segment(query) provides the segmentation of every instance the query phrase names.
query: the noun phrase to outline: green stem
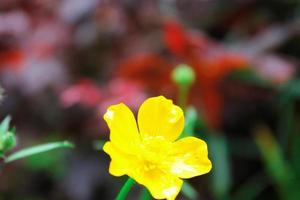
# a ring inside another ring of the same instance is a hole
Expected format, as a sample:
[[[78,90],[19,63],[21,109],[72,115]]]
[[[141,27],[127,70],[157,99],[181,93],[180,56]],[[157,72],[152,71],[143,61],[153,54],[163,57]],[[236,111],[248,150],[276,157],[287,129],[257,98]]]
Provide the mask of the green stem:
[[[116,198],[116,200],[125,200],[127,195],[132,187],[135,183],[135,181],[131,178],[129,177],[125,183],[122,187],[118,194]]]
[[[179,85],[179,89],[178,102],[179,105],[184,111],[186,106],[188,96],[189,86],[185,86],[181,85],[180,87]]]
[[[142,200],[151,200],[152,199],[151,195],[147,189],[145,188],[143,188],[142,192],[139,199]]]

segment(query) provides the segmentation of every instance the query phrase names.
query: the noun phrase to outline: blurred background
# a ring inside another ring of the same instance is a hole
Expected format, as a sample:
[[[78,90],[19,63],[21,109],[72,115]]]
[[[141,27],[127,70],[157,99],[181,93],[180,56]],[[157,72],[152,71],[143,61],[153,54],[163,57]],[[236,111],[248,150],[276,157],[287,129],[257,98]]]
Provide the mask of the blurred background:
[[[0,173],[0,200],[77,200],[114,199],[125,178],[117,178],[108,174],[109,157],[101,150],[101,144],[108,139],[109,131],[102,119],[107,107],[112,104],[123,102],[136,112],[142,101],[151,96],[163,95],[178,102],[179,87],[172,81],[171,74],[176,65],[183,63],[189,65],[194,71],[196,78],[188,93],[186,115],[190,132],[208,142],[209,156],[213,162],[213,169],[209,174],[188,180],[194,191],[179,195],[178,199],[224,200],[271,199],[300,200],[300,109],[300,1],[296,0],[160,0],[0,0],[0,84],[3,89],[3,96],[0,107],[1,120],[9,114],[17,131],[18,145],[16,149],[45,142],[67,139],[76,143],[76,148],[72,150],[59,150],[31,157],[2,167]],[[136,186],[128,199],[138,199],[142,187]]]

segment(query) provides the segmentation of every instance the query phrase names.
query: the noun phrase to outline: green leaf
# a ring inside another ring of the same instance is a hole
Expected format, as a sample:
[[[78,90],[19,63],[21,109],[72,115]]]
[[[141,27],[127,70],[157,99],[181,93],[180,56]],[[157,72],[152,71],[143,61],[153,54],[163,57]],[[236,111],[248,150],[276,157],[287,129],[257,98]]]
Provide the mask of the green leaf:
[[[11,117],[9,116],[8,116],[1,122],[0,127],[0,135],[2,135],[6,133],[8,131],[10,122],[11,121]]]
[[[42,153],[56,149],[61,148],[74,148],[74,145],[71,143],[67,141],[64,141],[60,142],[56,142],[44,144],[39,145],[32,147],[26,148],[16,152],[9,156],[5,159],[5,163],[7,163],[20,159],[37,154]]]
[[[192,185],[191,185],[186,181],[184,181],[181,192],[182,192],[182,194],[190,199],[194,200],[198,199],[198,192],[194,189]]]
[[[299,185],[299,181],[295,175],[295,173],[292,169],[290,165],[285,159],[283,155],[282,150],[275,139],[270,130],[266,127],[261,127],[255,131],[255,140],[260,151],[267,170],[268,174],[273,180],[277,184],[279,191],[278,191],[282,199],[287,200],[296,200],[300,199]]]
[[[300,85],[300,79],[294,79],[283,85],[280,89],[280,99],[281,103],[285,104],[287,102],[291,99],[296,98],[300,98],[300,89],[299,91]]]
[[[241,200],[239,199],[248,200],[252,200],[257,199],[258,195],[269,186],[269,184],[265,176],[260,172],[252,176],[241,185],[233,195],[232,198],[232,200]]]
[[[260,155],[256,145],[254,141],[247,139],[235,138],[233,138],[228,141],[230,152],[236,156],[243,158],[252,159],[258,159]]]
[[[210,134],[208,138],[208,144],[210,157],[212,161],[213,165],[213,169],[211,173],[212,177],[213,191],[217,199],[227,199],[229,194],[229,190],[231,189],[232,183],[231,177],[231,173],[230,168],[231,170],[228,145],[226,138],[222,135],[218,134]]]
[[[271,133],[270,129],[269,128],[264,126],[261,126],[255,129],[255,141],[262,156],[262,158],[266,166],[267,170],[267,171],[276,183],[280,185],[285,183],[285,182],[292,177],[291,171],[288,165],[285,161],[280,147],[275,139]]]
[[[263,87],[272,87],[272,84],[262,78],[253,70],[249,68],[244,68],[246,69],[238,69],[231,72],[228,76],[230,79],[242,81],[242,82],[252,84]]]
[[[188,107],[185,112],[185,126],[183,131],[179,138],[181,138],[189,136],[193,136],[194,135],[194,131],[197,120],[197,112],[195,108],[193,107]]]
[[[3,147],[3,151],[6,152],[14,148],[16,145],[15,129],[11,129],[10,131],[6,132],[6,134],[2,136],[2,144],[1,146]]]
[[[2,154],[2,156],[8,151],[14,148],[16,145],[15,128],[13,128],[9,130],[9,125],[11,120],[10,116],[8,116],[1,122],[0,127],[0,154]]]
[[[103,147],[106,142],[105,140],[97,140],[93,142],[93,148],[96,150],[102,151],[103,149]]]
[[[291,156],[291,163],[294,169],[295,169],[295,173],[297,173],[297,176],[300,177],[300,142],[300,124],[298,123],[294,123],[294,127],[295,126],[291,140],[290,150]],[[300,122],[299,116],[296,122]]]

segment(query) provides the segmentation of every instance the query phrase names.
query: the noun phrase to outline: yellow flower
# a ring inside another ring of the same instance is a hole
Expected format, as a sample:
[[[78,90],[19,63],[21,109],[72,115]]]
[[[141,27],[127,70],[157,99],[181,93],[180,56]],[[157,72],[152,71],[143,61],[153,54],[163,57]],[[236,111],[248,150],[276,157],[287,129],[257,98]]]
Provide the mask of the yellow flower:
[[[182,132],[184,125],[184,114],[180,107],[175,105],[169,100],[162,96],[148,98],[141,106],[138,113],[138,127],[134,115],[126,105],[122,103],[110,106],[104,116],[104,118],[110,129],[110,141],[105,143],[103,150],[112,157],[109,169],[110,174],[117,176],[127,175],[146,187],[155,199],[166,199],[170,200],[175,199],[181,189],[184,179],[201,175],[209,172],[212,166],[208,156],[207,146],[204,141],[194,137],[188,137],[175,141]]]

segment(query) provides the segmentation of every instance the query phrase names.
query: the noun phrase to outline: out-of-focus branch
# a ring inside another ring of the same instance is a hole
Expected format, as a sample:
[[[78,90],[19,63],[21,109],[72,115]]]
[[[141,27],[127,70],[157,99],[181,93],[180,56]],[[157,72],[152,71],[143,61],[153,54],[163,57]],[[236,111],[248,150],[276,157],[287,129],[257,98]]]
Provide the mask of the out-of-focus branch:
[[[240,41],[236,43],[231,43],[229,46],[230,49],[237,52],[241,52],[250,58],[256,57],[257,56],[267,51],[275,48],[279,46],[290,38],[296,35],[300,34],[300,18],[296,18],[296,19],[290,21],[289,23],[285,24],[281,24],[273,25],[269,27],[259,34],[251,39],[252,38],[248,38],[242,41]]]

